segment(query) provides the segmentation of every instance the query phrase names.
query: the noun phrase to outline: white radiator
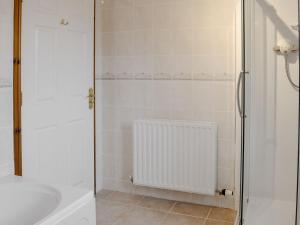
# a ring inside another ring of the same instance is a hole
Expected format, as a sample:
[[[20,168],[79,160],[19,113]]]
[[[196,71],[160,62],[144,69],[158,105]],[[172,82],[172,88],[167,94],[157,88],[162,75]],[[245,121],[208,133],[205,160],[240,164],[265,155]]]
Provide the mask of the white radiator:
[[[158,120],[139,120],[134,122],[134,171],[133,182],[136,185],[188,192],[209,195],[214,195],[216,190],[217,182],[217,127],[216,123],[208,122],[192,122],[180,121]]]

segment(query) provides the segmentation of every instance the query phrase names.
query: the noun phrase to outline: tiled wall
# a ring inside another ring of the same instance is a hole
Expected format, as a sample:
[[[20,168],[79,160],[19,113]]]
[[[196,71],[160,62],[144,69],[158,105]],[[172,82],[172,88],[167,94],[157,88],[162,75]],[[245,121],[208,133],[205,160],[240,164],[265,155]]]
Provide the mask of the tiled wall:
[[[226,199],[219,197],[209,197],[137,187],[130,184],[129,177],[132,173],[132,124],[134,120],[145,118],[158,119],[217,121],[219,128],[218,140],[219,144],[218,183],[219,188],[225,188],[234,189],[235,141],[235,26],[234,18],[235,14],[235,0],[213,1],[209,0],[107,0],[97,2],[97,99],[98,107],[97,140],[101,143],[97,153],[99,176],[99,182],[104,188],[124,191],[141,193],[161,197],[217,205],[233,207],[233,199]]]
[[[0,65],[0,177],[12,173],[13,167],[13,133],[12,128],[13,124],[12,115],[13,117],[12,106],[12,93],[13,95],[12,88],[12,61],[13,33],[13,1],[7,0],[1,0],[0,3]]]

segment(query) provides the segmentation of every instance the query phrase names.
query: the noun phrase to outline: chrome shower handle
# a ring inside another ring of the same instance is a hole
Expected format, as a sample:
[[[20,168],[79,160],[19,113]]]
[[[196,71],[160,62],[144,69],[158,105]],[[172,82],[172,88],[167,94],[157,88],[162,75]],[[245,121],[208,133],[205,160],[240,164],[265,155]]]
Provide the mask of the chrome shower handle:
[[[244,73],[245,72],[241,71],[238,78],[237,89],[237,100],[238,110],[241,118],[243,118],[243,113],[242,106],[240,100],[240,89],[241,85],[242,77]]]

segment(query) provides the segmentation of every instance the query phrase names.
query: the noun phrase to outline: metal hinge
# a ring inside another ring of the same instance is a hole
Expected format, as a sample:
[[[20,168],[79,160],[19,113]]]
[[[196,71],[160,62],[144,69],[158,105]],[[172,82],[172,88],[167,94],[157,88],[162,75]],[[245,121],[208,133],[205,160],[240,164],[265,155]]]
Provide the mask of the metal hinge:
[[[22,132],[21,128],[16,128],[15,130],[15,134],[20,134]]]
[[[21,64],[21,60],[17,58],[14,58],[13,61],[14,66],[15,64],[20,65]]]
[[[89,100],[89,109],[93,109],[95,104],[95,93],[93,88],[90,88],[88,92],[89,92],[88,96],[87,97]]]

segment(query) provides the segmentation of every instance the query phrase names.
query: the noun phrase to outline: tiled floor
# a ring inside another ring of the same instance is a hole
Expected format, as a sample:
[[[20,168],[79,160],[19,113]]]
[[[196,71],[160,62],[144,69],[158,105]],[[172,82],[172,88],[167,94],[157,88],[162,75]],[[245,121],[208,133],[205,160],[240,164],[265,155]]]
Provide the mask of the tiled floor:
[[[148,197],[127,194],[118,192],[106,191],[102,191],[97,196],[97,225],[233,225],[235,220],[236,212],[232,210],[185,203],[166,200]]]

